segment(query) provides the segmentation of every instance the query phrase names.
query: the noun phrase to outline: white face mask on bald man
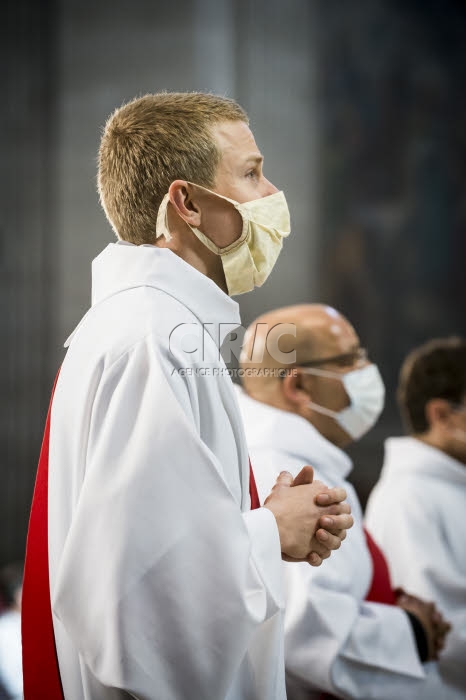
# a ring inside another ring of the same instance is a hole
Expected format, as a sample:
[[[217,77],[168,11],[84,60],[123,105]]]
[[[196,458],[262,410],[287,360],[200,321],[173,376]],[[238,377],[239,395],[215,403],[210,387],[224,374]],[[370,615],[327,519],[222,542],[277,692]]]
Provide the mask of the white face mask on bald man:
[[[221,257],[224,272],[229,295],[233,296],[251,291],[254,287],[262,285],[268,277],[275,264],[283,245],[283,239],[290,234],[290,216],[284,193],[280,191],[268,196],[241,203],[202,187],[213,195],[231,203],[241,215],[243,223],[242,231],[240,237],[227,247],[220,248],[200,230],[190,225],[190,228],[202,243],[213,252]],[[157,237],[164,235],[168,241],[171,237],[168,227],[167,212],[169,194],[167,193],[162,201],[158,212],[156,230]]]
[[[341,411],[336,412],[309,401],[309,407],[320,413],[334,418],[350,437],[357,440],[370,430],[376,422],[384,407],[385,389],[383,381],[377,366],[373,363],[364,367],[343,374],[314,368],[300,368],[305,373],[337,379],[343,383],[346,392],[350,400],[350,405]]]

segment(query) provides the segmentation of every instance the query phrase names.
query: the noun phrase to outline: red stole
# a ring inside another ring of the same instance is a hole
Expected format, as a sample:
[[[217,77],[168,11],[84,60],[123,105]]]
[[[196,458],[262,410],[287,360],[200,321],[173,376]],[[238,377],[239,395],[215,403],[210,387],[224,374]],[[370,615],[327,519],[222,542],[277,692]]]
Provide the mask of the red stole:
[[[373,575],[371,585],[365,599],[366,601],[371,602],[383,603],[389,605],[395,605],[396,601],[394,593],[391,584],[389,570],[384,554],[372,538],[369,532],[364,527],[364,532],[367,544],[373,565]]]
[[[251,502],[251,510],[256,509],[261,507],[254,475],[252,468],[251,462],[249,459],[249,472],[250,476],[249,485],[249,490]]]
[[[50,595],[48,549],[48,466],[51,406],[58,375],[57,374],[48,411],[38,467],[30,516],[26,553],[22,598],[22,640],[24,700],[64,700],[61,682],[54,635]],[[250,481],[249,486],[252,509],[260,508],[260,502],[250,461]]]
[[[22,643],[24,696],[25,700],[64,700],[60,677],[53,627],[50,594],[48,558],[48,469],[50,418],[53,395],[58,377],[57,373],[49,407],[41,450],[30,516],[26,553],[22,598]]]

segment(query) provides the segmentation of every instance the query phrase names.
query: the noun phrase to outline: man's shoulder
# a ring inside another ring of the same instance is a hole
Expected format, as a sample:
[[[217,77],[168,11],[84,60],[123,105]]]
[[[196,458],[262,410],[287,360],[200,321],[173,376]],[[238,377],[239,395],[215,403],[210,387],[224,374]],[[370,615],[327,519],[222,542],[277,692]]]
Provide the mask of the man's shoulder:
[[[111,296],[91,308],[90,313],[97,319],[110,327],[115,326],[115,319],[124,318],[127,323],[145,332],[152,328],[161,331],[168,325],[194,319],[194,313],[179,300],[165,291],[151,286],[140,286],[127,289]]]
[[[96,350],[99,355],[124,352],[148,336],[153,336],[155,343],[163,347],[169,345],[171,335],[177,326],[196,321],[194,314],[178,300],[162,290],[146,286],[142,286],[122,291],[107,298],[90,308],[73,332],[67,342],[67,346],[75,350]]]

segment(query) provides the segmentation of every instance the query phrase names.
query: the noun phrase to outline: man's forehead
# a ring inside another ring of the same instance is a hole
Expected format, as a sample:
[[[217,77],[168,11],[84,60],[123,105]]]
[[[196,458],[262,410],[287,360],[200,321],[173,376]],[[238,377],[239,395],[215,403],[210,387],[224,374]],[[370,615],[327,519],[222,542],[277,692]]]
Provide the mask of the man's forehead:
[[[333,323],[328,325],[324,341],[328,349],[334,350],[337,353],[341,353],[350,352],[359,346],[359,339],[353,328],[347,323],[340,324],[336,323]]]
[[[213,126],[212,132],[215,140],[224,159],[233,158],[248,162],[256,163],[260,162],[264,159],[258,148],[253,135],[248,125],[242,121],[238,120],[234,121],[221,122]]]
[[[335,355],[350,352],[359,346],[359,339],[354,329],[345,318],[339,315],[334,315],[329,314],[322,317],[310,332],[313,338],[311,345],[314,351],[312,355]]]

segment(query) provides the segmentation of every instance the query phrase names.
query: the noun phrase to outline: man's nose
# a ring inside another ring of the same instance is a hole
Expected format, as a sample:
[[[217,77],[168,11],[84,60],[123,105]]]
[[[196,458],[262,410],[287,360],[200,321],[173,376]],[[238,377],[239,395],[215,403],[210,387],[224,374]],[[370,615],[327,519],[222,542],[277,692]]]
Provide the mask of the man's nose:
[[[279,191],[278,188],[265,178],[264,179],[264,185],[263,190],[262,197],[268,196],[276,193]]]

